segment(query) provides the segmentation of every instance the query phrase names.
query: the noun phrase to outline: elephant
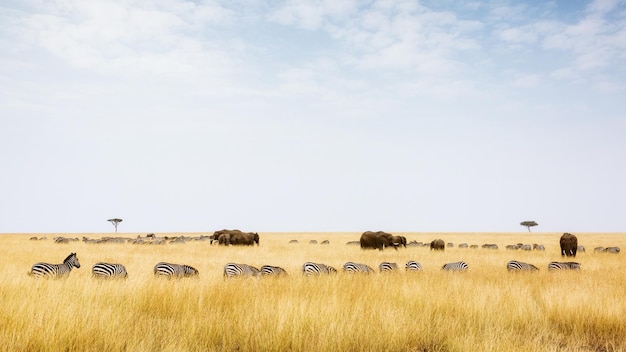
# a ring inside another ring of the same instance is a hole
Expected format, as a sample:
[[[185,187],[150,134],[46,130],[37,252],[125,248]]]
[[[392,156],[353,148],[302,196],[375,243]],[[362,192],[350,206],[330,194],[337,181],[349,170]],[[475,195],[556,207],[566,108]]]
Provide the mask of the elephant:
[[[211,245],[214,242],[219,240],[220,235],[225,234],[230,234],[228,235],[235,233],[240,233],[241,231],[237,229],[232,230],[222,229],[224,230],[219,230],[214,232],[213,235],[209,236],[210,241]]]
[[[259,237],[258,233],[246,233],[239,230],[221,230],[215,232],[211,237],[211,243],[217,239],[219,245],[252,245],[256,244],[259,245]]]
[[[575,235],[568,233],[564,233],[560,239],[561,255],[569,257],[576,257],[577,250],[578,244],[577,238]]]
[[[402,236],[392,236],[392,239],[394,247],[402,246],[406,248],[407,242],[406,237]]]
[[[430,249],[433,250],[439,250],[443,251],[445,248],[445,243],[444,241],[440,239],[435,239],[437,240],[433,240],[430,244]]]
[[[360,241],[360,245],[362,249],[378,249],[382,251],[385,247],[393,246],[397,251],[397,246],[393,240],[393,236],[392,234],[381,231],[374,232],[370,231],[365,231],[361,236]]]
[[[259,237],[258,233],[254,233],[250,232],[249,233],[245,233],[241,232],[243,233],[237,233],[230,235],[230,244],[235,245],[247,245],[251,246],[255,244],[258,246],[259,244]]]

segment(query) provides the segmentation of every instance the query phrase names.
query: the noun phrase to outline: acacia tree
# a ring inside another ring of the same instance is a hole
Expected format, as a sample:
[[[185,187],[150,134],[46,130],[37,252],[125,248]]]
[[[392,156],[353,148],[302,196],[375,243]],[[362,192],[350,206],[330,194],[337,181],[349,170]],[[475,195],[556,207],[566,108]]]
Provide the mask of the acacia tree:
[[[524,226],[528,228],[528,232],[531,232],[530,228],[538,225],[535,221],[524,221],[519,224],[522,226]]]
[[[117,228],[119,223],[123,221],[122,219],[117,218],[114,218],[106,220],[110,222],[111,222],[115,228],[115,233],[117,233]]]

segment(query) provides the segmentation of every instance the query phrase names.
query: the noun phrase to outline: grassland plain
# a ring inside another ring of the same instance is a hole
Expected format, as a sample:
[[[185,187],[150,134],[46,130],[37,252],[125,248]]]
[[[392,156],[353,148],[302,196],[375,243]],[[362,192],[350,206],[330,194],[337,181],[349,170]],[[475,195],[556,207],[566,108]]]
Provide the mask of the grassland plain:
[[[359,239],[359,233],[262,233],[259,247],[224,247],[202,242],[156,245],[70,243],[54,244],[53,236],[101,238],[112,234],[0,234],[0,263],[0,351],[433,351],[626,351],[626,260],[623,254],[593,253],[595,246],[626,246],[626,234],[576,233],[580,243],[588,248],[574,259],[582,264],[581,272],[547,272],[547,263],[562,260],[558,244],[559,233],[515,233],[399,233],[411,240],[427,242],[439,237],[456,245],[441,252],[431,252],[428,248],[412,247],[384,251],[364,250],[344,243]],[[247,263],[259,267],[266,264],[282,266],[289,273],[288,277],[272,279],[223,280],[223,266],[229,262]],[[381,261],[397,262],[401,268],[409,260],[417,260],[425,269],[419,273],[400,272],[389,275],[351,276],[341,272],[340,267],[349,260],[364,263],[376,268]],[[35,262],[59,263],[71,252],[77,252],[81,267],[62,280],[37,280],[25,274]],[[166,280],[153,277],[152,268],[159,261],[188,264],[201,271],[198,279]],[[129,271],[128,280],[104,282],[91,277],[91,265],[100,261],[123,263]],[[307,261],[326,263],[340,270],[336,276],[309,278],[301,276],[301,265]],[[541,268],[537,273],[507,273],[505,263],[513,259],[528,262]],[[446,273],[439,269],[445,262],[465,260],[471,269],[464,273]],[[546,251],[507,251],[503,246],[517,243],[545,244]],[[473,244],[496,243],[500,250],[460,249],[457,245],[462,242]],[[311,239],[331,242],[327,245],[309,245]],[[49,240],[29,241],[31,236],[46,236]],[[125,237],[134,237],[138,234],[116,234]],[[291,239],[297,239],[299,244],[288,244]]]

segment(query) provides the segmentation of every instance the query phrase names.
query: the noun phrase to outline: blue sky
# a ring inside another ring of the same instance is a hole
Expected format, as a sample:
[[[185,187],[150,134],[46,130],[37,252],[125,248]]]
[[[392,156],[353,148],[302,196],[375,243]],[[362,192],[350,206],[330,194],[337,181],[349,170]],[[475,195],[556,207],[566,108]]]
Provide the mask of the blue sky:
[[[434,232],[523,231],[520,221],[537,220],[536,231],[603,232],[626,231],[626,42],[626,2],[617,0],[579,1],[175,1],[33,1],[0,1],[0,232],[109,232],[114,228],[105,219],[121,217],[120,232],[182,232],[237,228],[250,231],[355,231],[376,230]]]

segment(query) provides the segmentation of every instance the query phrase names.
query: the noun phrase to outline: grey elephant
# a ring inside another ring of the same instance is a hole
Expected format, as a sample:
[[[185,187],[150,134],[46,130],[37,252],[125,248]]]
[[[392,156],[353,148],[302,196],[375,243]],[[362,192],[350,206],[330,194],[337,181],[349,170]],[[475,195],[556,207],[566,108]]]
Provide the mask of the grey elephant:
[[[393,245],[396,247],[401,246],[405,247],[406,249],[407,242],[406,237],[402,236],[392,236]]]
[[[250,246],[255,244],[259,246],[259,237],[258,233],[249,233],[243,232],[239,230],[221,230],[215,232],[213,236],[211,236],[211,243],[216,240],[221,245],[248,245]]]
[[[578,243],[577,238],[575,235],[568,233],[564,233],[560,239],[561,255],[569,257],[576,257],[578,247]]]
[[[385,247],[393,246],[397,251],[397,247],[394,243],[392,234],[381,231],[374,232],[370,231],[365,231],[361,236],[360,241],[360,245],[362,249],[378,249],[382,251]]]
[[[443,251],[445,248],[445,242],[441,239],[434,239],[430,244],[430,249],[433,250],[439,250]]]
[[[237,229],[230,230],[226,229],[222,229],[214,232],[213,235],[209,236],[210,242],[212,244],[219,241],[219,237],[224,234],[228,234],[229,235],[235,233],[241,233],[241,231]]]
[[[251,246],[255,244],[258,246],[259,244],[259,237],[258,233],[255,233],[251,232],[247,233],[242,232],[240,233],[231,234],[230,237],[230,244],[235,245],[247,245]]]

